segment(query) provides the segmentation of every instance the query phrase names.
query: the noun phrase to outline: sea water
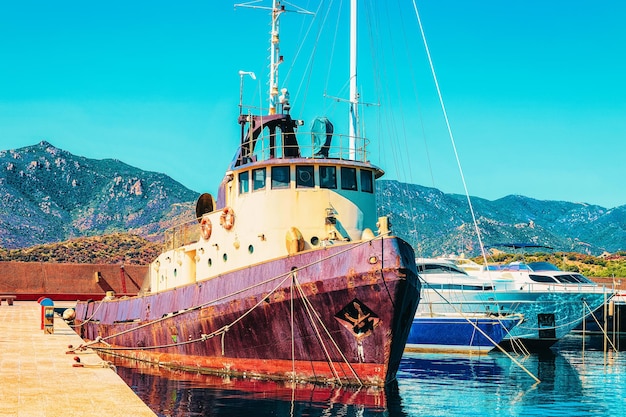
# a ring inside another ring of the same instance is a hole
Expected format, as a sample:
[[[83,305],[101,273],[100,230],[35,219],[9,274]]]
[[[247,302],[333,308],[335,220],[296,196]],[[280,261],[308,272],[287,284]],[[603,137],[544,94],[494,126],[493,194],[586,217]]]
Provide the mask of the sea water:
[[[619,352],[620,346],[626,346],[626,338],[612,340],[617,350],[604,351],[605,340],[600,336],[569,335],[548,352],[528,355],[496,353],[474,356],[464,355],[407,353],[403,358],[397,377],[398,382],[385,390],[371,388],[347,389],[262,381],[243,378],[235,379],[169,370],[116,361],[118,372],[126,382],[158,416],[364,416],[479,416],[483,417],[524,416],[626,416],[626,351]]]

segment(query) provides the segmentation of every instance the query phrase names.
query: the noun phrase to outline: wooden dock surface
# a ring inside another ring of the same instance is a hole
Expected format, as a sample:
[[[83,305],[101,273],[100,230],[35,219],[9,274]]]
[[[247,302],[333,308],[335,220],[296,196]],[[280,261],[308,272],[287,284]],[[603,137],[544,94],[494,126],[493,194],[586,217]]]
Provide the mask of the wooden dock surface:
[[[140,417],[145,416],[156,416],[111,368],[102,366],[103,362],[96,353],[67,354],[69,345],[78,346],[84,341],[59,317],[55,317],[53,334],[45,334],[41,327],[41,307],[37,302],[17,301],[11,307],[3,303],[0,308],[0,416],[22,416],[26,417],[51,416],[71,417],[76,416],[105,416],[109,417],[124,416]],[[74,367],[74,356],[78,356],[87,367]]]

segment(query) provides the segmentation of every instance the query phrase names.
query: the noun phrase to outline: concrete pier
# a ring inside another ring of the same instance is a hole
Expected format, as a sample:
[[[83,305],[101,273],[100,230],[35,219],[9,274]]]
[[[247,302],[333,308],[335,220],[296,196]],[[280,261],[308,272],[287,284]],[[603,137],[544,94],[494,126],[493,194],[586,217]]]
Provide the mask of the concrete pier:
[[[67,353],[69,345],[78,346],[84,341],[59,317],[54,318],[54,329],[52,334],[45,334],[41,327],[41,306],[35,302],[16,301],[11,307],[3,303],[0,307],[0,416],[48,417],[52,416],[75,417],[92,416],[123,417],[131,415],[135,417],[156,416],[111,368],[102,366],[103,362],[97,354],[91,353],[76,355]],[[79,356],[84,367],[74,367],[74,356]]]

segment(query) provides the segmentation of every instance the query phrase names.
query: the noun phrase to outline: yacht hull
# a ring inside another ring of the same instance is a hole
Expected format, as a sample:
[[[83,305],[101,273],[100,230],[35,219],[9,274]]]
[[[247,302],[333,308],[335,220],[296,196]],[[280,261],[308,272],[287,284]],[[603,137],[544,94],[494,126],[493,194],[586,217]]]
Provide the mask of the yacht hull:
[[[473,317],[460,315],[448,316],[424,316],[417,314],[413,321],[406,348],[407,351],[444,352],[471,353],[488,353],[521,321],[521,317],[514,315],[506,317]]]
[[[518,313],[524,316],[523,322],[514,327],[503,339],[500,343],[501,347],[509,349],[517,341],[522,342],[529,351],[538,351],[547,349],[570,332],[582,322],[584,318],[603,304],[607,299],[607,295],[600,289],[578,289],[570,288],[570,290],[552,291],[526,291],[522,290],[478,291],[448,291],[444,293],[445,300],[438,294],[430,290],[424,290],[424,298],[419,310],[427,310],[439,313],[462,312],[466,314],[486,313],[504,315],[514,313]]]

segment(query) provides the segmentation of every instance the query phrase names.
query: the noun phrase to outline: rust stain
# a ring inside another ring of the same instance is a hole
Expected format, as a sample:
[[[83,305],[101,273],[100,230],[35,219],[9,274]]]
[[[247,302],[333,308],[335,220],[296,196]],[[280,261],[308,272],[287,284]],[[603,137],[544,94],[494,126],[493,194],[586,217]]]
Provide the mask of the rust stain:
[[[285,291],[281,290],[278,290],[274,292],[273,297],[273,301],[276,302],[281,302],[285,300],[286,298]]]
[[[202,308],[200,311],[200,317],[202,318],[206,318],[211,317],[215,315],[215,310],[216,310],[214,306],[209,306]]]

